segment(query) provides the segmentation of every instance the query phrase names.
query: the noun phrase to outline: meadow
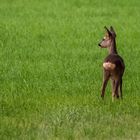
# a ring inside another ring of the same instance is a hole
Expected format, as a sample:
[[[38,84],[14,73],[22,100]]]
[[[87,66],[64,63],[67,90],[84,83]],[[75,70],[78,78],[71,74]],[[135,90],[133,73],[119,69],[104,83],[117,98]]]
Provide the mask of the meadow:
[[[22,0],[0,0],[0,139],[3,140],[140,140],[140,49],[140,0],[103,0]],[[117,46],[119,54],[124,58],[126,68],[123,80],[123,100],[112,101],[110,84],[108,84],[104,101],[100,98],[100,94],[102,82],[102,64],[103,60],[108,53],[106,49],[101,49],[97,45],[102,38],[105,32],[104,28],[105,24],[108,28],[111,24],[117,32]]]

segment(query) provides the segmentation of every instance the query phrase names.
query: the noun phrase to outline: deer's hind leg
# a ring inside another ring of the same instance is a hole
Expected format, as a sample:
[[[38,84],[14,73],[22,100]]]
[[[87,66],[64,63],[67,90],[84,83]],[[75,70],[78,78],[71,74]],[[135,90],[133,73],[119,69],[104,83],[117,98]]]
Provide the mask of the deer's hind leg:
[[[110,74],[108,70],[107,72],[104,68],[103,79],[103,81],[101,93],[101,97],[104,98],[105,92],[106,87],[109,79],[110,78]]]

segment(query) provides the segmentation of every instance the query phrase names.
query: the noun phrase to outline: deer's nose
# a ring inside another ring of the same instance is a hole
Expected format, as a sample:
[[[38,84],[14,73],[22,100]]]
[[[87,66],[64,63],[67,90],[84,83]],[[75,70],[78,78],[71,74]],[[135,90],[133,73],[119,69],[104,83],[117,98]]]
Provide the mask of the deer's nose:
[[[98,46],[101,46],[99,42]]]

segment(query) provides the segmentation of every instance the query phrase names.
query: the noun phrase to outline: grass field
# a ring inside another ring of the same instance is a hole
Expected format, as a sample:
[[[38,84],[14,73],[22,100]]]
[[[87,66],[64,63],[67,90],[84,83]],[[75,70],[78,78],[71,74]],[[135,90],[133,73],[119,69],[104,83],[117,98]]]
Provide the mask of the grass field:
[[[64,0],[0,0],[0,139],[3,140],[93,140],[140,140],[140,44],[140,0],[117,0]],[[124,100],[112,102],[111,98],[110,83],[108,86],[104,102],[100,98],[100,93],[102,81],[102,62],[107,54],[107,50],[101,49],[97,45],[104,34],[104,25],[108,26],[113,25],[117,33],[117,46],[119,54],[123,57],[125,61],[126,69],[123,81],[123,90]]]

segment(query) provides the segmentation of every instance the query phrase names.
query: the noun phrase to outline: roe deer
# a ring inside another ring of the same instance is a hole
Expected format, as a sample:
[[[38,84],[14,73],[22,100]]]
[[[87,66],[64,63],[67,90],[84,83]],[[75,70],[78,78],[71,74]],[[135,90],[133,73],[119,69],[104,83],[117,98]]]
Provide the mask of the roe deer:
[[[121,56],[118,55],[116,47],[116,42],[115,37],[116,39],[116,34],[112,26],[110,27],[110,31],[105,25],[106,33],[104,37],[100,43],[98,45],[102,48],[108,48],[109,54],[104,60],[103,65],[103,82],[101,94],[101,97],[104,98],[105,90],[106,87],[109,79],[111,78],[112,86],[112,101],[115,98],[119,98],[119,95],[122,99],[122,77],[125,69],[125,65],[123,60]]]

